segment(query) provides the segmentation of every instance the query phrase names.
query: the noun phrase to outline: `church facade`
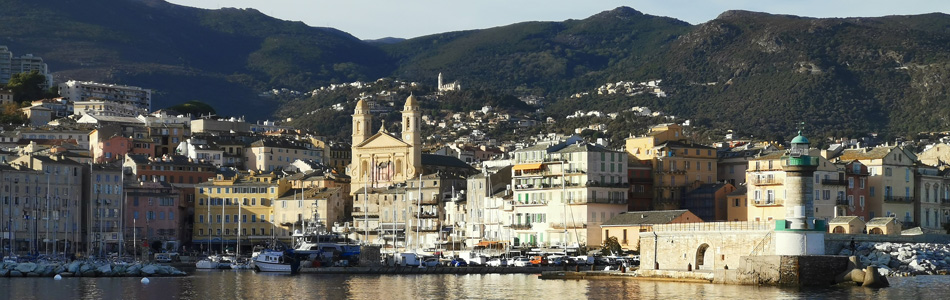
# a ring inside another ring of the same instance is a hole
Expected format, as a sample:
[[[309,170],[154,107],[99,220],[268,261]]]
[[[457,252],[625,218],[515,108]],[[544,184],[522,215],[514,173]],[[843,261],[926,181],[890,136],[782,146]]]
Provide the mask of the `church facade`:
[[[350,170],[352,194],[364,187],[373,188],[385,188],[417,177],[423,172],[422,161],[422,145],[420,133],[421,112],[415,96],[409,96],[402,112],[402,130],[398,135],[387,131],[384,124],[375,134],[371,130],[372,118],[369,107],[363,100],[359,101],[353,115],[352,150]]]

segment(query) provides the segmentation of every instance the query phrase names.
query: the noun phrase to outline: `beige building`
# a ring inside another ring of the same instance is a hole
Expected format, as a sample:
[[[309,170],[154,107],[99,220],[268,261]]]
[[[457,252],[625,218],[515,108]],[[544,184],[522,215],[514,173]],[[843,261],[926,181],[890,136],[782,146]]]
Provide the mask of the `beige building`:
[[[320,227],[327,231],[336,224],[342,223],[346,218],[347,199],[343,188],[337,187],[335,188],[309,188],[288,190],[283,196],[277,199],[274,208],[274,213],[277,223],[285,230],[299,230],[305,227]]]
[[[705,183],[714,183],[718,178],[716,149],[707,146],[691,143],[687,143],[681,126],[674,124],[661,124],[651,128],[645,136],[626,139],[626,151],[638,159],[652,162],[654,173],[654,209],[678,209],[690,187],[695,187]]]
[[[602,231],[605,238],[615,237],[623,249],[640,253],[640,232],[651,232],[653,225],[689,223],[698,223],[704,221],[688,210],[669,210],[667,211],[639,211],[625,212],[607,220],[601,226]]]
[[[836,217],[829,221],[828,226],[829,233],[842,234],[861,234],[865,233],[866,227],[865,222],[861,220],[855,216],[840,216]]]
[[[914,155],[898,146],[883,146],[883,147],[855,149],[845,149],[837,159],[843,162],[856,160],[867,166],[869,171],[868,182],[868,193],[867,206],[870,218],[881,217],[892,217],[904,226],[911,227],[915,222],[915,183],[914,166],[916,159]]]
[[[748,207],[745,220],[732,216],[728,220],[749,221],[768,221],[785,218],[786,212],[785,200],[788,193],[785,183],[786,174],[783,157],[787,154],[783,151],[758,156],[749,161],[747,173],[747,197]],[[814,218],[827,221],[837,216],[835,207],[838,201],[845,201],[845,190],[844,169],[824,158],[816,155],[811,155],[818,159],[818,169],[814,172],[813,183],[813,192]],[[818,151],[813,149],[811,154],[817,154]],[[731,203],[729,207],[735,207],[735,203]]]

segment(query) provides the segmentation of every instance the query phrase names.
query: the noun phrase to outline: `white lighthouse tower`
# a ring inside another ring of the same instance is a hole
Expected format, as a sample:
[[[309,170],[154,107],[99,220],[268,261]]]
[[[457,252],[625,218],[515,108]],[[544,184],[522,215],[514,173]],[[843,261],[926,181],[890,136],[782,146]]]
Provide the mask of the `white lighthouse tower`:
[[[785,216],[784,220],[777,220],[775,231],[776,239],[775,250],[777,255],[825,255],[824,238],[826,224],[820,220],[816,221],[814,217],[813,180],[814,173],[818,166],[818,157],[809,156],[810,141],[799,131],[799,135],[792,140],[790,149],[782,159],[782,166],[786,174],[785,185],[786,189]]]

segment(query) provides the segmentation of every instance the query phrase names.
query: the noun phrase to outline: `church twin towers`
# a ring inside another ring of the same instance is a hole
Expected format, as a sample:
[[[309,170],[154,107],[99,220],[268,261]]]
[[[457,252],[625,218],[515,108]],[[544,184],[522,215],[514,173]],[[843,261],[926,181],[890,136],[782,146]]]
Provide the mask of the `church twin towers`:
[[[372,119],[369,106],[363,99],[358,102],[353,115],[352,148],[352,158],[349,174],[351,178],[351,194],[363,187],[380,188],[403,182],[409,179],[417,178],[423,171],[421,155],[421,110],[415,97],[411,94],[406,100],[405,106],[402,112],[402,129],[401,137],[388,132],[384,123],[376,133],[372,132]]]

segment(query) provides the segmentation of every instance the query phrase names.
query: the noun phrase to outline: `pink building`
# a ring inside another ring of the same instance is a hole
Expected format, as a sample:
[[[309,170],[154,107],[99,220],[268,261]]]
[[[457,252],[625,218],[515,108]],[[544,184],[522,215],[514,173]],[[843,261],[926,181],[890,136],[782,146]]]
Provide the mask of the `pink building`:
[[[161,242],[168,241],[185,241],[185,236],[190,237],[191,231],[183,230],[186,217],[179,190],[168,183],[162,182],[146,182],[128,181],[125,185],[126,200],[125,224],[127,229],[124,235],[127,240],[137,239],[136,245],[152,244],[157,241]]]

